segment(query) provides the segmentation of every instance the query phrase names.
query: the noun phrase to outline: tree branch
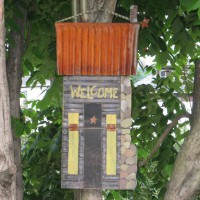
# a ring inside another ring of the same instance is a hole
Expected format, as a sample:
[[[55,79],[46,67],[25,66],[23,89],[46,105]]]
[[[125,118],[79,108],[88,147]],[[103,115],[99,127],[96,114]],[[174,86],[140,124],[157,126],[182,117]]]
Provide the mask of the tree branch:
[[[180,119],[185,118],[190,118],[190,114],[188,113],[184,113],[186,114],[183,114],[179,116],[178,116],[174,119],[173,120],[168,126],[164,132],[162,133],[157,142],[155,146],[152,150],[148,156],[146,160],[144,160],[139,163],[139,167],[142,167],[146,165],[151,158],[152,160],[152,158],[156,153],[162,144],[164,140],[171,130],[177,123]]]
[[[199,192],[200,178],[200,166],[199,162],[200,148],[200,120],[199,115],[200,117],[200,75],[199,77],[200,71],[200,58],[195,63],[194,81],[193,102],[193,106],[191,118],[191,128],[190,133],[187,138],[182,145],[175,162],[173,172],[170,178],[170,180],[165,196],[164,200],[191,200],[195,198]]]

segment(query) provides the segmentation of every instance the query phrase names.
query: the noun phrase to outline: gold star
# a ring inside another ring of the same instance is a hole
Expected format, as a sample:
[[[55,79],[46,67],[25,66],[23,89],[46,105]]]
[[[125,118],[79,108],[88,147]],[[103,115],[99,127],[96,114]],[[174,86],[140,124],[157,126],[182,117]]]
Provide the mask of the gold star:
[[[92,124],[96,124],[97,119],[96,118],[94,115],[91,119],[90,117],[90,123]]]

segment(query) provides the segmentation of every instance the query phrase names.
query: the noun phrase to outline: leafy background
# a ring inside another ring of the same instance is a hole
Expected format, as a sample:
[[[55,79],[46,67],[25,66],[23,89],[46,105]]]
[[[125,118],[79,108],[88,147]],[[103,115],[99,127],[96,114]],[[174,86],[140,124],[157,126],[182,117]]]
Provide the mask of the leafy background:
[[[138,57],[154,56],[154,63],[150,66],[143,66],[139,71],[141,72],[135,77],[131,77],[133,86],[132,107],[133,128],[131,133],[132,137],[132,142],[137,145],[138,153],[138,163],[146,159],[167,126],[173,119],[182,114],[186,113],[186,109],[181,100],[188,101],[193,89],[194,60],[198,58],[200,51],[199,45],[200,37],[200,1],[192,0],[176,0],[172,1],[164,0],[119,0],[117,5],[116,12],[129,17],[129,9],[132,4],[138,5],[139,10],[138,19],[140,22],[145,18],[150,19],[149,28],[140,28]],[[54,22],[72,15],[71,10],[71,1],[67,0],[45,0],[47,1],[38,0],[34,1],[30,0],[6,0],[6,25],[7,33],[6,37],[7,45],[7,52],[15,45],[10,34],[10,30],[20,31],[20,27],[15,23],[14,18],[22,18],[21,7],[25,8],[28,12],[27,21],[23,60],[23,76],[31,76],[27,82],[27,87],[35,88],[39,84],[41,87],[46,85],[46,80],[50,80],[51,84],[47,89],[44,98],[41,100],[27,101],[28,108],[23,108],[20,120],[13,119],[12,124],[16,131],[17,135],[22,137],[22,153],[24,188],[24,200],[47,200],[73,199],[73,190],[60,190],[60,163],[62,108],[62,77],[59,77],[56,72],[56,44]],[[138,167],[138,172],[137,176],[138,182],[137,187],[135,191],[114,191],[106,190],[103,193],[105,199],[135,199],[146,200],[163,199],[172,170],[175,159],[181,145],[189,132],[189,120],[179,121],[179,122],[170,132],[153,158],[143,167]],[[150,74],[155,76],[151,84],[135,86],[136,81]],[[167,66],[171,66],[170,74],[165,78],[160,78],[158,71]],[[125,22],[115,17],[113,22]],[[27,99],[25,95],[21,93],[21,98]]]

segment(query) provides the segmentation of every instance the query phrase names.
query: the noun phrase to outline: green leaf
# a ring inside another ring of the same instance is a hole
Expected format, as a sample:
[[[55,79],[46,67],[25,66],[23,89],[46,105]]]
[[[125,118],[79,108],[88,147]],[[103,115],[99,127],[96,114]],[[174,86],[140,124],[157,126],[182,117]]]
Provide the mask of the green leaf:
[[[27,59],[26,59],[24,63],[27,69],[32,73],[34,70],[34,68],[31,62]]]
[[[43,99],[39,102],[38,101],[37,108],[41,108],[39,109],[43,110],[52,105],[57,106],[61,105],[61,99],[62,87],[61,89],[62,82],[62,78],[60,77],[59,77],[55,78],[55,79],[50,87],[46,93]]]
[[[37,74],[41,73],[37,70],[38,71],[34,71],[31,75],[29,79],[27,80],[26,85],[28,87],[32,86],[31,85],[31,83],[32,85],[35,80],[37,76]]]
[[[159,46],[162,51],[166,51],[167,49],[166,43],[165,43],[163,39],[159,38],[158,37],[158,42]]]
[[[173,165],[166,165],[161,172],[164,177],[170,177],[172,173],[173,167]]]
[[[143,149],[139,149],[138,151],[139,157],[141,157],[145,159],[148,157],[149,153]]]
[[[16,136],[20,137],[23,133],[24,131],[24,127],[23,123],[20,122],[20,119],[12,117],[11,120],[12,128],[15,132]]]
[[[169,55],[168,57],[168,52],[166,51],[159,53],[156,57],[157,64],[161,65],[161,67],[163,67],[167,65],[168,59]]]
[[[200,8],[200,1],[198,0],[180,0],[180,2],[187,11],[189,12]]]
[[[20,98],[26,98],[26,94],[22,92],[20,94]]]
[[[178,34],[184,30],[184,27],[182,22],[180,18],[181,17],[176,17],[176,19],[175,19],[173,24],[172,25],[173,34],[176,35],[174,34]]]
[[[122,0],[121,2],[120,0],[120,5],[125,8],[125,9],[129,11],[130,10],[130,6],[133,5],[133,0],[125,0],[127,1]]]
[[[35,56],[41,59],[45,58],[44,57],[42,53],[39,48],[40,47],[33,47],[32,51]]]
[[[122,200],[122,199],[121,195],[117,192],[115,191],[111,191],[112,194],[115,200]]]
[[[200,7],[198,10],[198,17],[200,21]]]

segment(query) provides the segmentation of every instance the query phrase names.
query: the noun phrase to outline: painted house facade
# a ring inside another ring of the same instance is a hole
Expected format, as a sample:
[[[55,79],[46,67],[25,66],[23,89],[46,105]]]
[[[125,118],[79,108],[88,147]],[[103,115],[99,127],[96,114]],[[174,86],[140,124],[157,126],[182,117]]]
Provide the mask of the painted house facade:
[[[62,188],[77,188],[114,189],[134,189],[136,185],[137,157],[136,148],[131,142],[130,127],[132,123],[131,116],[131,84],[128,76],[136,73],[136,66],[137,42],[139,23],[126,23],[122,24],[106,23],[102,24],[94,23],[56,23],[57,45],[58,73],[64,76],[63,81],[63,121],[62,152],[61,181]]]

